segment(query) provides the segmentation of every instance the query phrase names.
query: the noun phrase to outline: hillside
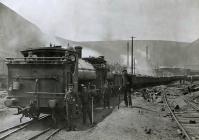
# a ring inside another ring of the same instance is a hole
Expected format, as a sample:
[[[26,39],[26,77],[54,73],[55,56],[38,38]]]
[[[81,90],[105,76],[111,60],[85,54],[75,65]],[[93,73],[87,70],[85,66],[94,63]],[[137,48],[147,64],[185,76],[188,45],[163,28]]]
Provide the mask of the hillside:
[[[12,10],[1,3],[0,4],[0,52],[0,56],[2,57],[6,57],[16,55],[16,50],[19,54],[19,51],[25,48],[32,48],[41,46],[45,46],[49,45],[50,41],[52,43],[58,44],[67,45],[70,40],[63,39],[59,37],[56,37],[45,34],[35,25],[30,22]]]
[[[65,46],[69,43],[72,44],[71,41],[57,37],[51,36],[43,33],[38,27],[27,20],[1,3],[0,4],[0,74],[5,73],[7,73],[6,67],[3,64],[2,60],[6,57],[11,57],[20,56],[20,50],[22,50],[26,48],[31,48],[43,46],[46,46],[50,44],[50,42],[54,44],[60,44]]]
[[[15,51],[22,48],[26,48],[24,47],[28,45],[27,44],[31,47],[35,46],[36,45],[41,45],[42,43],[41,37],[42,33],[39,28],[38,28],[34,25],[16,13],[1,3],[0,4],[0,43],[1,41],[0,48],[1,56],[9,56],[15,54]]]

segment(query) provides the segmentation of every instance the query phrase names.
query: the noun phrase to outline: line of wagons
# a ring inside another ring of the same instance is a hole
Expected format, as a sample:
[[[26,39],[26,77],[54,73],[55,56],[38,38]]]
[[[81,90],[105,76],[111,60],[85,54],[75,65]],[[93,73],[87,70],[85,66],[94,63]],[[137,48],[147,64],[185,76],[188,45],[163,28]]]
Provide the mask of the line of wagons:
[[[74,93],[77,98],[80,91],[79,88],[82,84],[86,85],[87,89],[94,93],[94,107],[102,105],[101,101],[103,98],[102,91],[106,80],[108,79],[110,88],[114,90],[113,96],[120,94],[119,89],[122,83],[122,76],[120,73],[116,74],[111,73],[107,66],[107,62],[103,56],[82,58],[82,46],[77,46],[73,48],[69,48],[65,49],[60,46],[56,46],[52,47],[43,47],[32,49],[27,49],[20,52],[24,56],[20,58],[6,58],[6,62],[8,69],[8,96],[5,102],[6,107],[17,108],[18,110],[18,114],[22,114],[28,117],[33,118],[38,118],[40,113],[46,113],[50,114],[55,110],[63,113],[64,116],[65,112],[65,102],[64,98],[65,94],[68,90],[71,83],[74,87]],[[128,75],[132,77],[133,88],[140,88],[145,86],[154,85],[166,84],[172,81],[179,80],[184,78],[184,76],[172,77],[160,77],[138,76]],[[79,102],[76,104],[80,104]]]

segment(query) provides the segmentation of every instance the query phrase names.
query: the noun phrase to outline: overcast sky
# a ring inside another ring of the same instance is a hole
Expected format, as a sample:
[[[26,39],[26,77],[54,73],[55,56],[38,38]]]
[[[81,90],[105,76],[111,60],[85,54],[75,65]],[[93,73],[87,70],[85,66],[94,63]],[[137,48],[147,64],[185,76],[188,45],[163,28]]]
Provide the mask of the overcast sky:
[[[137,37],[140,40],[169,40],[189,42],[196,40],[199,36],[199,0],[0,0],[4,4],[12,9],[39,27],[43,31],[53,35],[57,35],[67,39],[78,41],[83,40],[105,40],[128,39],[133,35]]]

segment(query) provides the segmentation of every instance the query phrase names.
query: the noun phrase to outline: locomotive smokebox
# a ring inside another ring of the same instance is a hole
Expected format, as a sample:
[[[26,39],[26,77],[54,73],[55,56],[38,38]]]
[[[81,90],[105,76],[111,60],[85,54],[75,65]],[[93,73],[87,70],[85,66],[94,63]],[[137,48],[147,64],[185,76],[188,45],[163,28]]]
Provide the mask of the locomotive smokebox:
[[[82,47],[80,46],[75,46],[75,49],[78,54],[78,57],[81,58],[82,58]]]

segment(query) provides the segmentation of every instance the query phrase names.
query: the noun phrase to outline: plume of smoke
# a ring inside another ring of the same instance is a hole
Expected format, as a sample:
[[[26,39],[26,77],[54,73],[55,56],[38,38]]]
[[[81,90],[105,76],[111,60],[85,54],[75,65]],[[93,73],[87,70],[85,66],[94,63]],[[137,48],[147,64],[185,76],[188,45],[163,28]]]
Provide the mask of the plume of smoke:
[[[102,55],[98,52],[92,49],[88,48],[83,48],[82,55],[82,57],[87,57],[92,56],[97,57],[95,56],[100,56]]]
[[[146,58],[146,56],[145,52],[140,50],[136,50],[136,54],[138,55],[135,55],[140,57],[135,57],[135,72],[136,74],[147,75],[154,76],[154,74],[151,64],[149,62]],[[122,62],[121,64],[127,66],[127,55],[120,55],[120,60],[121,58]],[[126,68],[129,70],[127,71],[131,71],[131,67]],[[131,65],[131,59],[129,61]],[[131,56],[129,57],[131,58]]]

